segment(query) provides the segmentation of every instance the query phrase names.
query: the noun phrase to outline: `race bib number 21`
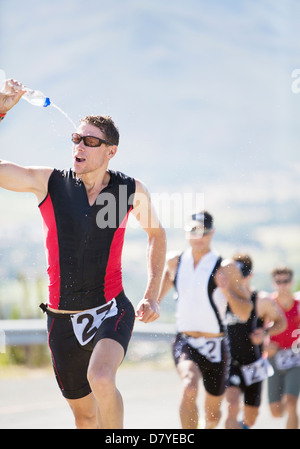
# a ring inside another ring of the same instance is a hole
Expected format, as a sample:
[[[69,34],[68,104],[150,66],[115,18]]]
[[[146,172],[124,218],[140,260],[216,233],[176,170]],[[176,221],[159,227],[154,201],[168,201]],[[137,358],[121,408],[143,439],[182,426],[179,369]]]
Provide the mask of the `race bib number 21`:
[[[213,363],[219,363],[222,358],[222,351],[221,347],[223,338],[210,338],[198,337],[200,338],[189,337],[187,340],[189,344],[208,360]]]
[[[245,384],[248,386],[254,383],[260,382],[267,378],[272,376],[274,374],[274,370],[268,360],[262,357],[254,362],[248,365],[241,366],[241,370],[244,378]]]

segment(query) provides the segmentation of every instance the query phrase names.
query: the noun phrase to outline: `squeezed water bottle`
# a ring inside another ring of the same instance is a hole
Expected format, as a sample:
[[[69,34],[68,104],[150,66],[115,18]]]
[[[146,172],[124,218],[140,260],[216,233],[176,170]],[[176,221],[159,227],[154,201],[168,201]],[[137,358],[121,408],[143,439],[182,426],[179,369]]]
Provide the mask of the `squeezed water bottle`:
[[[21,97],[33,105],[46,107],[50,105],[51,103],[50,99],[43,94],[42,92],[28,88],[24,86],[21,88],[27,92]],[[2,92],[2,88],[3,89],[6,76],[4,70],[0,68],[0,88]]]
[[[69,116],[59,107],[51,102],[50,98],[45,96],[42,92],[28,88],[22,85],[22,90],[27,91],[23,94],[22,98],[29,102],[29,103],[33,105],[42,107],[46,107],[50,105],[64,115],[76,130],[77,128],[75,124]],[[0,69],[0,92],[4,92],[5,81],[6,79],[5,71],[2,69]]]
[[[43,94],[42,92],[24,87],[24,90],[26,90],[26,93],[21,97],[30,103],[31,104],[37,106],[41,106],[46,107],[50,105],[51,103],[50,99]]]

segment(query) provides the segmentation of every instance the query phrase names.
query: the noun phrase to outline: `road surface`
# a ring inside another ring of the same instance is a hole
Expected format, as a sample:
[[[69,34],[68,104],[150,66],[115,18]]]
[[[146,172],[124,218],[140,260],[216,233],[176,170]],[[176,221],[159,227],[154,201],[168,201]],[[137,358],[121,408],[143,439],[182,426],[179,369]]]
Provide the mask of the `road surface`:
[[[66,401],[62,397],[51,369],[23,370],[15,375],[0,369],[0,429],[74,429],[73,417]],[[178,405],[180,390],[180,383],[176,372],[172,365],[160,366],[150,362],[137,364],[124,363],[120,369],[117,380],[118,386],[123,395],[125,410],[125,429],[181,429],[178,414]],[[285,429],[285,418],[275,419],[270,416],[264,391],[263,402],[258,420],[255,426],[256,429]],[[200,412],[202,409],[202,403],[200,398],[199,402]],[[224,428],[223,419],[218,428]],[[201,389],[199,397],[203,396]]]

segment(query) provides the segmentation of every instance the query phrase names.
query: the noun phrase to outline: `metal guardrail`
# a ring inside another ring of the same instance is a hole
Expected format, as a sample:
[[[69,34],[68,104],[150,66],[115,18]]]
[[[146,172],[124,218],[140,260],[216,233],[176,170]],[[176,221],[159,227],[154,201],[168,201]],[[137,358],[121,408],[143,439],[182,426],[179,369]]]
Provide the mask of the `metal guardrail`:
[[[146,340],[167,341],[171,342],[174,338],[176,331],[175,324],[166,323],[162,323],[158,321],[146,324],[136,320],[132,336],[133,340],[134,338]]]
[[[19,319],[15,320],[0,320],[0,341],[7,346],[35,345],[47,343],[47,328],[45,319]],[[146,324],[136,321],[132,337],[133,339],[163,341],[171,341],[175,334],[175,325],[173,324],[156,322]]]
[[[6,339],[3,343],[7,346],[34,345],[47,343],[47,338],[46,321],[43,319],[18,319],[16,320],[0,320],[0,329],[2,336],[2,341],[4,337]]]

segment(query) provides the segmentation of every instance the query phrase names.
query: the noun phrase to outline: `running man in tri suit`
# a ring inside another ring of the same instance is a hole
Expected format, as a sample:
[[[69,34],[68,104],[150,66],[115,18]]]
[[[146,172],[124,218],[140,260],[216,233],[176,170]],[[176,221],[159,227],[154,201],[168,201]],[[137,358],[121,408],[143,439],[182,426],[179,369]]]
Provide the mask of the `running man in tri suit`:
[[[253,265],[252,260],[248,254],[237,254],[232,258],[238,265],[242,273],[244,286],[251,296],[253,307],[250,317],[246,322],[240,320],[237,316],[233,314],[229,306],[226,314],[231,355],[231,360],[230,373],[226,393],[226,397],[228,404],[228,413],[225,425],[226,429],[241,429],[251,428],[255,423],[258,416],[261,399],[263,380],[270,376],[273,370],[268,362],[267,358],[263,357],[263,344],[266,338],[284,331],[287,325],[285,316],[273,300],[271,300],[265,292],[258,292],[252,289],[251,284],[253,276]],[[243,410],[243,417],[240,422],[238,415],[240,411],[240,404],[241,394],[243,394],[244,405]]]
[[[88,116],[81,120],[77,132],[72,134],[73,148],[73,170],[66,171],[45,167],[24,167],[5,161],[0,161],[0,187],[19,192],[31,192],[36,195],[43,221],[49,280],[49,302],[41,306],[48,316],[48,337],[54,370],[59,387],[71,407],[77,428],[123,428],[123,402],[115,382],[116,373],[125,355],[136,317],[147,324],[158,318],[159,310],[157,300],[165,259],[166,240],[164,231],[151,204],[150,196],[141,182],[125,175],[108,169],[109,162],[116,154],[119,141],[119,132],[111,118],[102,116]],[[134,214],[148,235],[148,281],[144,296],[135,310],[123,291],[121,264],[122,249],[126,225],[130,211]],[[0,94],[0,116],[4,116],[19,100],[24,92],[20,83],[14,80],[6,81],[6,94]]]
[[[268,398],[271,412],[274,417],[282,417],[286,412],[287,416],[286,429],[295,429],[299,428],[299,417],[297,412],[300,389],[300,292],[293,293],[292,289],[294,273],[292,269],[288,267],[277,267],[272,272],[272,277],[274,284],[275,290],[270,296],[278,305],[282,310],[286,317],[287,321],[287,326],[286,330],[279,334],[270,337],[270,342],[266,349],[269,355],[269,360],[274,369],[274,375],[268,379]]]
[[[251,312],[252,306],[250,295],[244,288],[240,271],[233,261],[223,261],[217,252],[211,249],[211,241],[215,231],[213,227],[213,217],[206,210],[192,215],[190,222],[186,225],[186,233],[190,244],[188,249],[167,261],[159,297],[159,303],[169,290],[175,286],[178,294],[177,303],[177,334],[173,347],[173,355],[176,367],[182,382],[183,390],[179,409],[182,428],[189,429],[198,427],[198,416],[197,399],[199,382],[202,376],[205,392],[205,414],[206,428],[216,428],[221,416],[220,407],[224,394],[229,372],[230,355],[226,331],[225,317],[227,305],[243,320],[247,320]]]

